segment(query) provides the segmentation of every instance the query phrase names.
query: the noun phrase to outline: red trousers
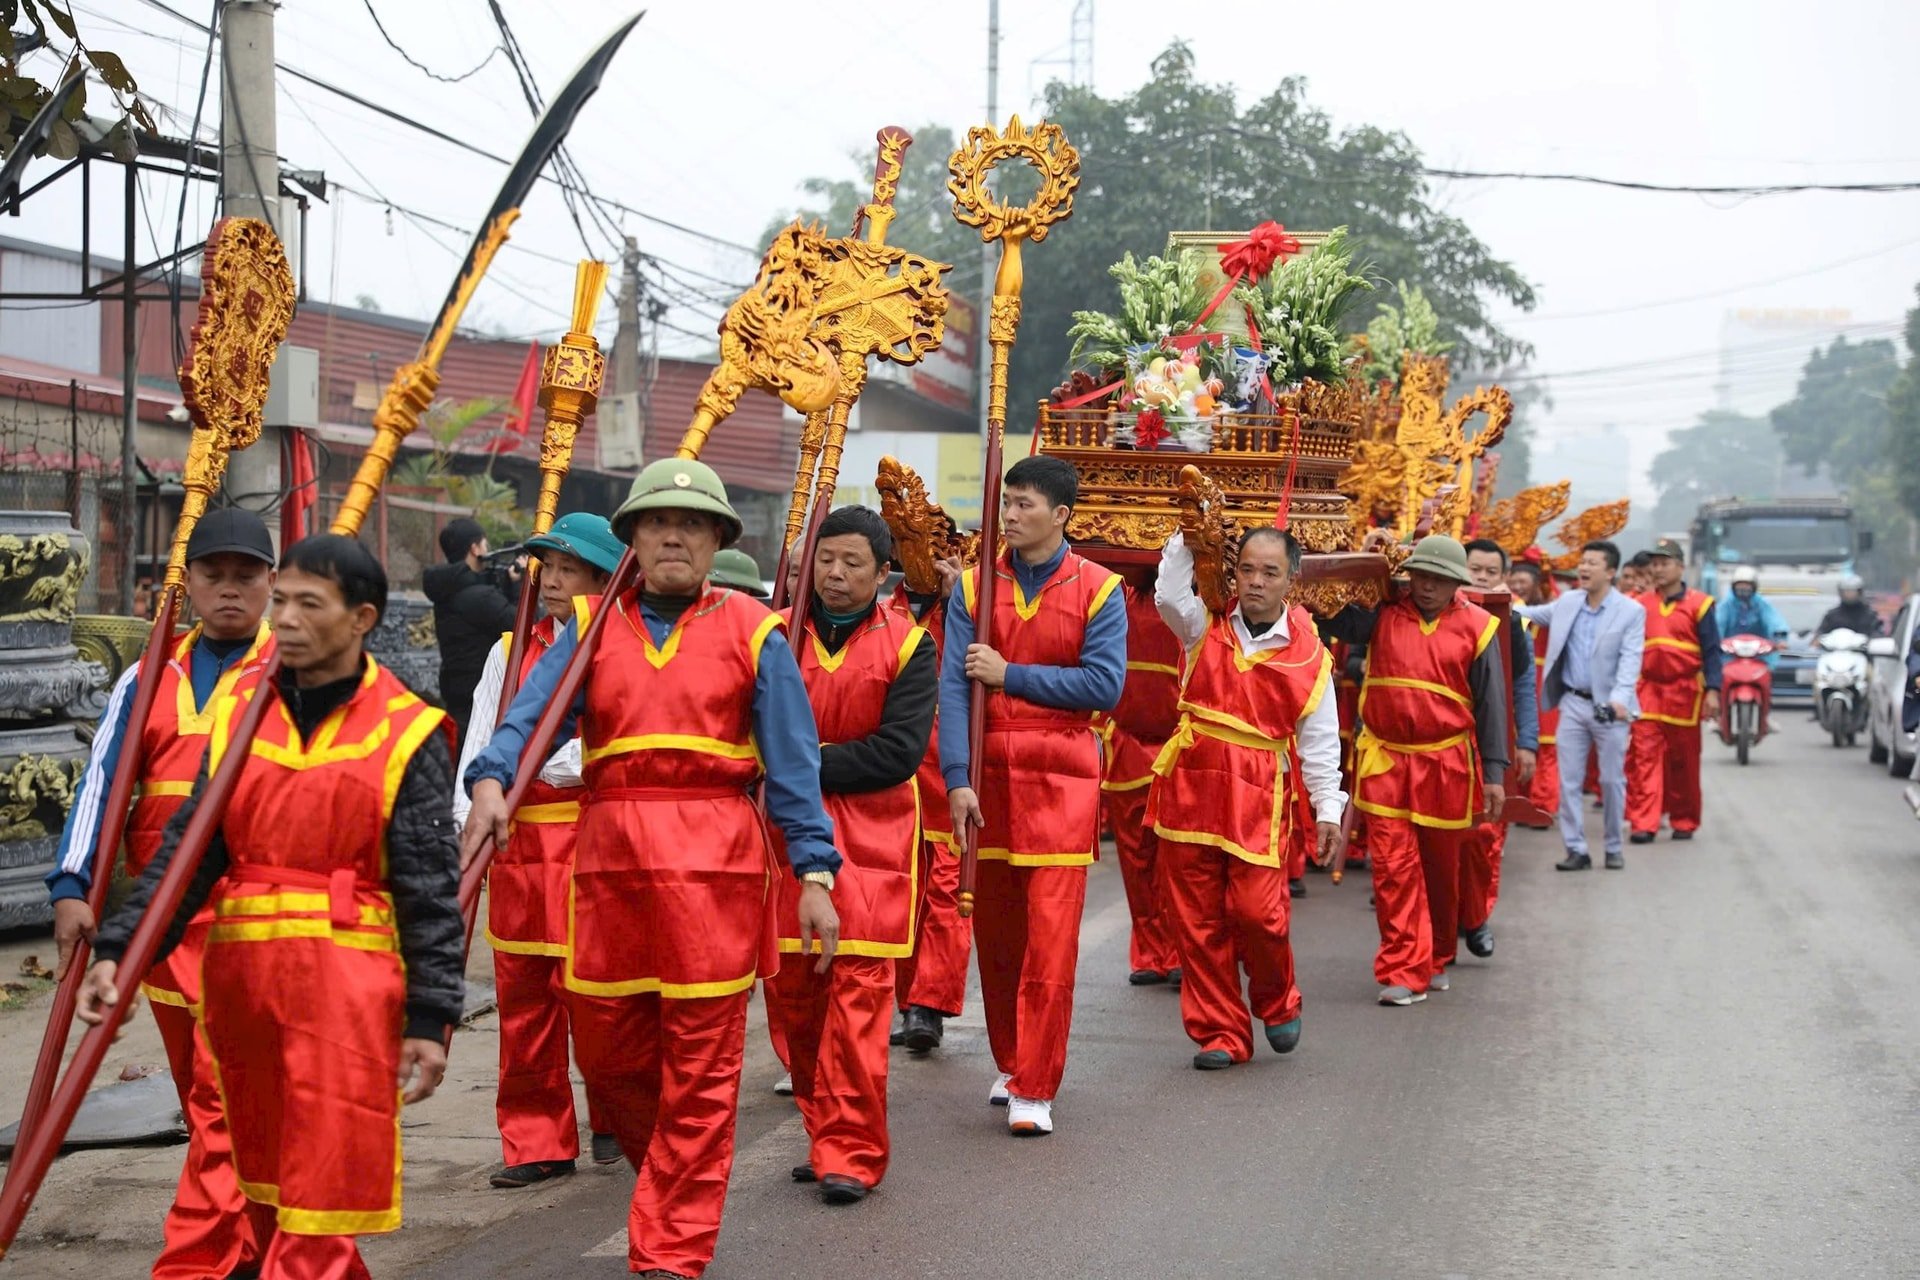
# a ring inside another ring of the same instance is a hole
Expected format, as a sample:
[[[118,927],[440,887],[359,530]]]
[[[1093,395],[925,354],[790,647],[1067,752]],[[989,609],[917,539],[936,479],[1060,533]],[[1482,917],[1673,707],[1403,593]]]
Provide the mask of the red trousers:
[[[1433,975],[1445,969],[1456,955],[1461,846],[1468,832],[1417,826],[1406,819],[1369,815],[1369,845],[1380,943],[1374,965],[1377,982],[1384,986],[1403,986],[1417,993],[1426,991]]]
[[[1663,814],[1669,818],[1674,831],[1697,831],[1701,816],[1700,770],[1703,738],[1699,724],[1686,726],[1639,718],[1632,725],[1627,764],[1627,822],[1634,833],[1658,833]]]
[[[1080,926],[1086,891],[1086,866],[1015,867],[1001,860],[982,860],[978,863],[976,928],[981,982],[990,1046],[999,1071],[1010,1074],[1009,1092],[1025,1099],[1052,1100],[1064,1075],[1072,1012]]]
[[[624,1152],[638,1173],[629,1213],[629,1265],[633,1271],[660,1269],[697,1278],[711,1261],[720,1225],[734,1153],[735,1123],[743,1059],[748,993],[670,1000],[655,994],[603,998],[570,993],[576,1052],[591,1095],[599,1099]]]
[[[959,857],[942,842],[925,841],[922,848],[927,858],[914,955],[896,962],[895,990],[900,1007],[919,1005],[952,1017],[963,1012],[969,954],[972,942],[972,922],[958,914]]]
[[[1557,751],[1555,743],[1543,743],[1538,747],[1535,772],[1530,784],[1530,799],[1535,806],[1550,815],[1557,814],[1560,802]]]
[[[1159,841],[1146,822],[1148,787],[1134,789],[1102,792],[1107,818],[1115,844],[1131,920],[1129,969],[1165,974],[1180,964],[1179,952],[1163,885],[1155,872]]]
[[[1488,922],[1497,901],[1502,859],[1508,831],[1506,823],[1485,823],[1470,829],[1461,842],[1457,930],[1477,929]]]
[[[209,1275],[221,1276],[259,1263],[262,1251],[236,1180],[231,1143],[217,1080],[207,1043],[193,1014],[185,1007],[150,1000],[190,1135],[174,1200],[163,1224],[163,1248],[151,1271],[156,1280],[198,1280]]]
[[[893,993],[893,961],[857,956],[837,956],[826,975],[817,974],[811,957],[785,955],[780,972],[766,983],[769,1019],[780,1023],[789,1053],[794,1092],[809,1138],[810,1163],[819,1177],[833,1174],[854,1177],[870,1188],[879,1185],[888,1167],[890,1148],[887,1115],[888,1055]]]
[[[371,1280],[371,1275],[358,1251],[356,1237],[349,1235],[299,1235],[277,1230],[271,1236],[259,1273],[259,1280]],[[198,1273],[220,1277],[226,1273]],[[266,1220],[271,1222],[271,1209]]]
[[[1290,898],[1286,868],[1259,866],[1209,846],[1161,840],[1158,861],[1182,960],[1181,1011],[1186,1034],[1203,1050],[1225,1049],[1236,1063],[1249,1060],[1253,1047],[1247,1009],[1265,1026],[1282,1024],[1300,1016],[1303,1001],[1296,985],[1290,938]],[[1244,962],[1248,977],[1247,996],[1242,998],[1240,967]]]
[[[569,1003],[562,982],[563,958],[553,956],[531,955],[495,950],[494,965],[500,1025],[499,1070],[496,1115],[506,1165],[575,1159],[580,1152],[569,1066]],[[593,1132],[606,1132],[593,1097],[589,1093],[589,1122]]]

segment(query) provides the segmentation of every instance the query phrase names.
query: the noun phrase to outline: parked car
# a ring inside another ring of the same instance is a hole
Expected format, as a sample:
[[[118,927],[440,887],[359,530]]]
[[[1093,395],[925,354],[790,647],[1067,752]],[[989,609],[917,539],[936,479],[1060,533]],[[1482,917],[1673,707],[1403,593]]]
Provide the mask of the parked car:
[[[1867,730],[1869,763],[1886,765],[1894,777],[1908,777],[1918,752],[1915,735],[1902,729],[1902,708],[1907,682],[1906,656],[1914,646],[1916,625],[1920,623],[1920,594],[1905,597],[1895,614],[1889,635],[1870,642],[1868,652],[1872,662]]]

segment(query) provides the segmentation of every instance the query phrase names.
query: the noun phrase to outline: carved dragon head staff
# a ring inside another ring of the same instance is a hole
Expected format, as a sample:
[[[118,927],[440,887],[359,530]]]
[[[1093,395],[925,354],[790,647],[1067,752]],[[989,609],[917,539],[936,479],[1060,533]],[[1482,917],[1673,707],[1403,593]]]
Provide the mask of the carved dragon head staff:
[[[1226,498],[1217,484],[1196,466],[1188,463],[1179,473],[1178,516],[1183,540],[1195,559],[1195,590],[1211,613],[1218,615],[1226,613],[1232,596],[1230,561],[1242,536],[1241,525],[1229,516]]]
[[[953,519],[939,505],[930,501],[924,482],[913,469],[890,455],[879,459],[876,487],[881,495],[881,513],[894,536],[896,557],[909,590],[922,596],[940,590],[940,578],[936,562],[957,555],[970,560],[977,541],[961,533]]]
[[[1610,538],[1625,528],[1630,516],[1630,500],[1622,499],[1612,503],[1601,504],[1587,509],[1566,520],[1554,533],[1555,540],[1568,550],[1548,559],[1549,568],[1560,571],[1570,571],[1578,567],[1582,547],[1588,542]]]

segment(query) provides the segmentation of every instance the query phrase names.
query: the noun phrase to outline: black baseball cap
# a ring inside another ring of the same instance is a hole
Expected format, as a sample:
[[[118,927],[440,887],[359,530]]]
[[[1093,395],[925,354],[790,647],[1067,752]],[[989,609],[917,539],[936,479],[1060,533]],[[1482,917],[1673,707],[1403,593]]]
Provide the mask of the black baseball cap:
[[[262,518],[252,511],[236,507],[222,507],[205,512],[188,539],[186,558],[189,563],[205,557],[225,553],[245,555],[272,565],[276,559],[270,535]]]

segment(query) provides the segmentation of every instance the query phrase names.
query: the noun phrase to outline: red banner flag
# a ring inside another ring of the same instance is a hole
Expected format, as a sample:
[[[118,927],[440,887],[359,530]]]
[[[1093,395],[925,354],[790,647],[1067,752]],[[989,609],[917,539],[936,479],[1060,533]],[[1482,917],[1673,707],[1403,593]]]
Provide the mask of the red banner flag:
[[[495,453],[504,453],[516,451],[529,432],[540,385],[540,345],[535,340],[530,345],[508,412],[506,421],[491,447]]]

